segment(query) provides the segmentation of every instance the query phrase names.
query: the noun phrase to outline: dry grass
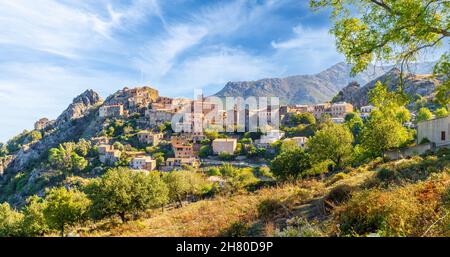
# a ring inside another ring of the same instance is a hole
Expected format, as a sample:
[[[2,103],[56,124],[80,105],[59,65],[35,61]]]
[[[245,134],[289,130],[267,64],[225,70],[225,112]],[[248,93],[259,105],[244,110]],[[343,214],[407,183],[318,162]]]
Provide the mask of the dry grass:
[[[277,187],[262,189],[254,193],[240,193],[231,197],[219,196],[209,200],[204,200],[190,204],[181,208],[169,210],[150,218],[132,221],[125,224],[119,224],[111,226],[105,226],[103,229],[98,227],[91,232],[83,232],[81,236],[122,236],[145,237],[172,237],[176,236],[197,237],[204,237],[218,236],[224,233],[232,224],[241,223],[252,225],[258,220],[258,208],[261,202],[265,199],[275,199],[283,203],[288,199],[295,199],[303,195],[299,195],[298,186],[290,184]]]

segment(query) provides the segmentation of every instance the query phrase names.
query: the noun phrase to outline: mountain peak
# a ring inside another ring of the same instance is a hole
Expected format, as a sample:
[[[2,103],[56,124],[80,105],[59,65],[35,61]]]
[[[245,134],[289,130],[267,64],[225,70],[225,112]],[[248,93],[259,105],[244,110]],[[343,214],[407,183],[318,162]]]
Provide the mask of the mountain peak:
[[[60,126],[71,120],[77,119],[81,117],[89,110],[93,107],[103,102],[102,98],[100,97],[98,93],[91,89],[88,89],[81,94],[74,98],[72,102],[64,112],[57,118],[56,122],[56,126]]]

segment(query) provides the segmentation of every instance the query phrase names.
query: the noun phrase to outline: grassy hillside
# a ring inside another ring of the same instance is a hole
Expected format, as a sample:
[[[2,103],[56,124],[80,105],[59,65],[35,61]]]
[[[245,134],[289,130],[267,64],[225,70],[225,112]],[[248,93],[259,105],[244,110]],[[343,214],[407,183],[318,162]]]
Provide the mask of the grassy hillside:
[[[219,195],[211,199],[194,202],[183,207],[149,212],[138,219],[122,224],[114,220],[106,220],[79,228],[78,232],[83,236],[363,236],[368,235],[391,236],[450,236],[450,204],[450,156],[448,150],[441,150],[438,154],[383,163],[377,160],[356,169],[350,169],[325,178],[314,178],[261,189],[254,192],[239,192],[233,195]]]

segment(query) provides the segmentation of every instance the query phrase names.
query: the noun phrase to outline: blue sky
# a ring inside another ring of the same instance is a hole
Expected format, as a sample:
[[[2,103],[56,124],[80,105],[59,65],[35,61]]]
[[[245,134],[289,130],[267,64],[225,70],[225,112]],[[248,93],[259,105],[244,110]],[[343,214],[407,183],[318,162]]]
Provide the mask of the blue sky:
[[[55,118],[65,109],[75,96],[89,88],[93,89],[105,97],[125,86],[149,85],[158,89],[162,95],[192,97],[194,88],[202,88],[206,94],[212,94],[221,89],[226,82],[301,74],[315,73],[343,60],[342,56],[336,53],[333,38],[328,34],[329,24],[327,12],[313,13],[308,9],[308,1],[288,0],[228,0],[224,1],[182,0],[126,0],[122,1],[104,0],[89,1],[73,0],[15,0],[11,1],[0,1],[0,60],[0,142],[4,142],[24,129],[31,129],[34,122],[42,117]]]

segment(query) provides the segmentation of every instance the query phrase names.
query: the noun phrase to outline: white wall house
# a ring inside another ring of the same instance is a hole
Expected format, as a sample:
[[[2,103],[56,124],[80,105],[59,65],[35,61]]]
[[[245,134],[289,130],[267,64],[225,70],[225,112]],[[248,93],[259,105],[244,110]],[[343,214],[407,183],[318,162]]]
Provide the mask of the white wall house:
[[[443,118],[439,118],[421,122],[418,125],[417,132],[417,136],[418,142],[416,143],[421,143],[425,138],[436,145],[437,147],[446,145],[450,145],[450,115]]]

